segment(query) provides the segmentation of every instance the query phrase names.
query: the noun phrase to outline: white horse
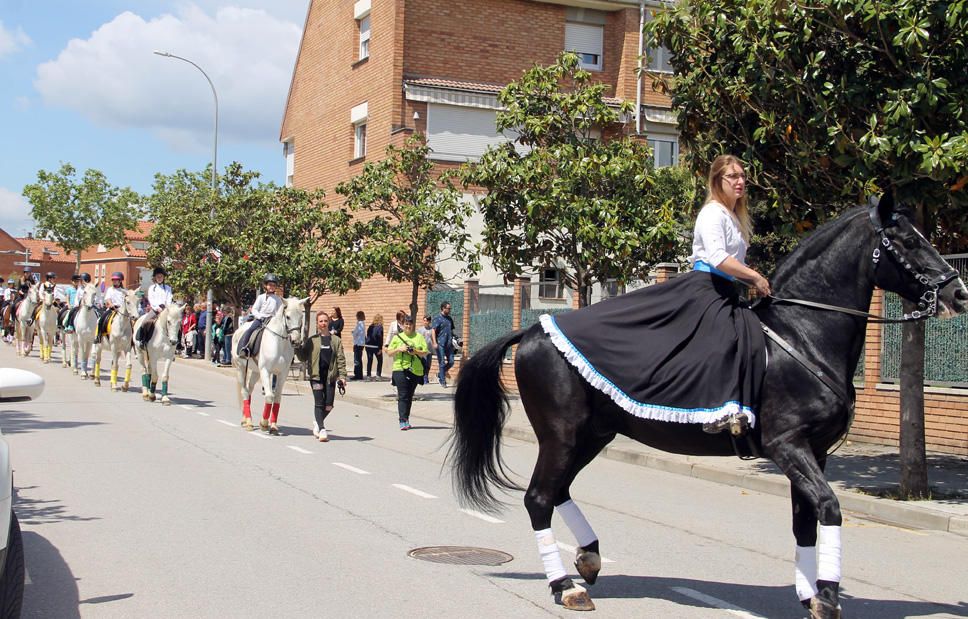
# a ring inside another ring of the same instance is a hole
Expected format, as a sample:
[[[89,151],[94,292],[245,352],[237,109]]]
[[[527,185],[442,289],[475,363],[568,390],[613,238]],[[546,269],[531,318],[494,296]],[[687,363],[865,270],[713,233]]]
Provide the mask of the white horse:
[[[42,362],[46,364],[50,362],[54,345],[56,340],[58,307],[54,305],[54,291],[43,288],[39,291],[41,302],[36,324],[40,337],[40,357]]]
[[[234,362],[237,368],[237,381],[243,406],[242,427],[250,432],[253,428],[251,417],[251,395],[257,379],[261,380],[265,400],[260,429],[275,435],[279,434],[277,424],[282,392],[294,355],[294,347],[301,346],[304,336],[304,311],[308,298],[301,299],[289,297],[285,299],[271,319],[266,323],[257,359],[239,356],[239,345],[243,335],[255,323],[249,322],[241,326],[235,334],[234,345]],[[258,377],[254,371],[256,363],[259,371]]]
[[[165,307],[157,316],[153,333],[145,346],[137,348],[137,357],[142,370],[142,394],[144,401],[156,401],[155,391],[159,381],[161,384],[161,403],[166,406],[171,404],[168,392],[169,376],[171,365],[175,357],[180,335],[182,315],[185,307],[183,303],[176,303]],[[137,333],[147,317],[142,315],[135,323],[133,332]]]
[[[94,344],[96,329],[98,318],[95,309],[95,304],[97,289],[93,284],[87,283],[78,291],[78,310],[74,319],[74,325],[72,361],[73,372],[76,376],[82,370],[84,379],[90,378],[89,363]]]
[[[28,356],[32,349],[35,327],[33,321],[33,317],[34,311],[40,302],[39,290],[39,286],[30,286],[27,294],[18,307],[15,325],[15,339],[17,352],[18,356]]]
[[[119,307],[115,308],[115,313],[109,324],[109,334],[102,334],[101,343],[95,343],[94,350],[95,363],[94,374],[94,386],[100,386],[100,378],[101,356],[105,343],[105,337],[112,356],[110,379],[112,391],[118,391],[118,373],[121,366],[121,357],[124,357],[125,378],[121,391],[127,391],[130,384],[132,368],[132,337],[133,331],[132,324],[138,313],[138,301],[135,290],[125,290],[125,302]]]

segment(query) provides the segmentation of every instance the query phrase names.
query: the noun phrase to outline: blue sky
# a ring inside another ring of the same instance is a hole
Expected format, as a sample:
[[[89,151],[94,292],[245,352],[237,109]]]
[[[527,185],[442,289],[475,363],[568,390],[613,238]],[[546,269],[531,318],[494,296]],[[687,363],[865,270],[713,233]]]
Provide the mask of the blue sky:
[[[208,84],[196,69],[185,63],[151,54],[157,48],[189,58],[204,68],[215,84],[220,103],[219,168],[234,160],[262,173],[262,180],[283,182],[284,160],[278,139],[284,105],[309,0],[0,0],[0,227],[18,237],[32,227],[28,203],[20,196],[24,185],[35,181],[38,169],[56,170],[65,161],[79,169],[96,168],[104,172],[111,183],[149,193],[155,172],[169,173],[179,168],[201,169],[212,160],[213,100]]]

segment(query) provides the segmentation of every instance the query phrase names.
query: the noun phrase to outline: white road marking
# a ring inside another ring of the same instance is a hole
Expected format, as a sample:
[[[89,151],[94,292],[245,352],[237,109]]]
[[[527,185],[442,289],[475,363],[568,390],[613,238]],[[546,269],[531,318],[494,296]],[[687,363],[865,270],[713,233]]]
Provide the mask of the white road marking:
[[[202,416],[209,416],[209,414],[201,411],[196,411],[197,413],[198,414]]]
[[[248,433],[249,435],[262,439],[267,440],[270,438],[268,435],[253,431]]]
[[[717,608],[725,610],[735,616],[745,619],[765,619],[761,616],[747,610],[720,599],[689,588],[681,587],[671,587],[672,590],[685,596]]]
[[[25,567],[25,579],[24,584],[27,585],[32,585],[33,583],[28,570]]]
[[[216,421],[222,424],[232,427],[236,427],[236,424],[224,420],[218,419]]]
[[[287,447],[297,452],[304,454],[312,454],[313,452],[304,449],[300,447],[291,445],[287,445]]]
[[[474,510],[466,509],[460,509],[461,512],[479,519],[489,523],[496,524],[503,524],[504,521]]]
[[[189,405],[185,405],[183,404],[178,406],[186,410],[193,410],[194,407]]]
[[[562,542],[558,541],[557,546],[561,549],[573,553],[577,553],[577,548]],[[605,557],[601,557],[602,563],[614,563],[614,561]]]
[[[338,462],[331,463],[336,466],[355,473],[362,475],[367,475],[372,474],[369,472],[350,465],[344,463]]]
[[[392,484],[392,486],[403,491],[410,493],[422,498],[429,499],[434,499],[439,498],[434,495],[427,493],[409,486],[402,484]]]

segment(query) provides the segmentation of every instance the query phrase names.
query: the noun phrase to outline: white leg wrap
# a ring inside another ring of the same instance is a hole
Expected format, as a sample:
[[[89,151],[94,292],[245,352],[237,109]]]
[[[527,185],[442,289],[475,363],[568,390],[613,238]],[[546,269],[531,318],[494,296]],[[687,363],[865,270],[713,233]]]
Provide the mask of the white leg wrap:
[[[818,592],[816,587],[817,573],[818,568],[817,563],[817,551],[816,547],[804,547],[796,545],[795,562],[795,584],[799,600],[808,600],[815,596]]]
[[[561,579],[567,575],[560,554],[552,529],[549,528],[544,530],[534,532],[538,547],[538,550],[541,557],[546,575],[549,583]]]
[[[842,560],[841,539],[841,527],[820,525],[818,537],[818,558],[817,579],[835,582],[841,582],[841,564]]]
[[[598,539],[588,522],[579,508],[571,499],[555,507],[567,526],[574,536],[579,546],[584,547],[590,544]]]

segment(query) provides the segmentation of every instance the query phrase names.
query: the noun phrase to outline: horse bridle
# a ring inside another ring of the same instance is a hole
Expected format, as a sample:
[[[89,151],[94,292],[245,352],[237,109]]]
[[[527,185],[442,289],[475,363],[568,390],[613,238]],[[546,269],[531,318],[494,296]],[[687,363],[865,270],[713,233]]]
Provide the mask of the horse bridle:
[[[271,329],[266,324],[265,330],[281,339],[285,339],[293,332],[298,332],[302,330],[302,325],[295,327],[290,328],[289,326],[288,315],[284,309],[283,311],[284,325],[285,332],[281,334],[276,332]]]

